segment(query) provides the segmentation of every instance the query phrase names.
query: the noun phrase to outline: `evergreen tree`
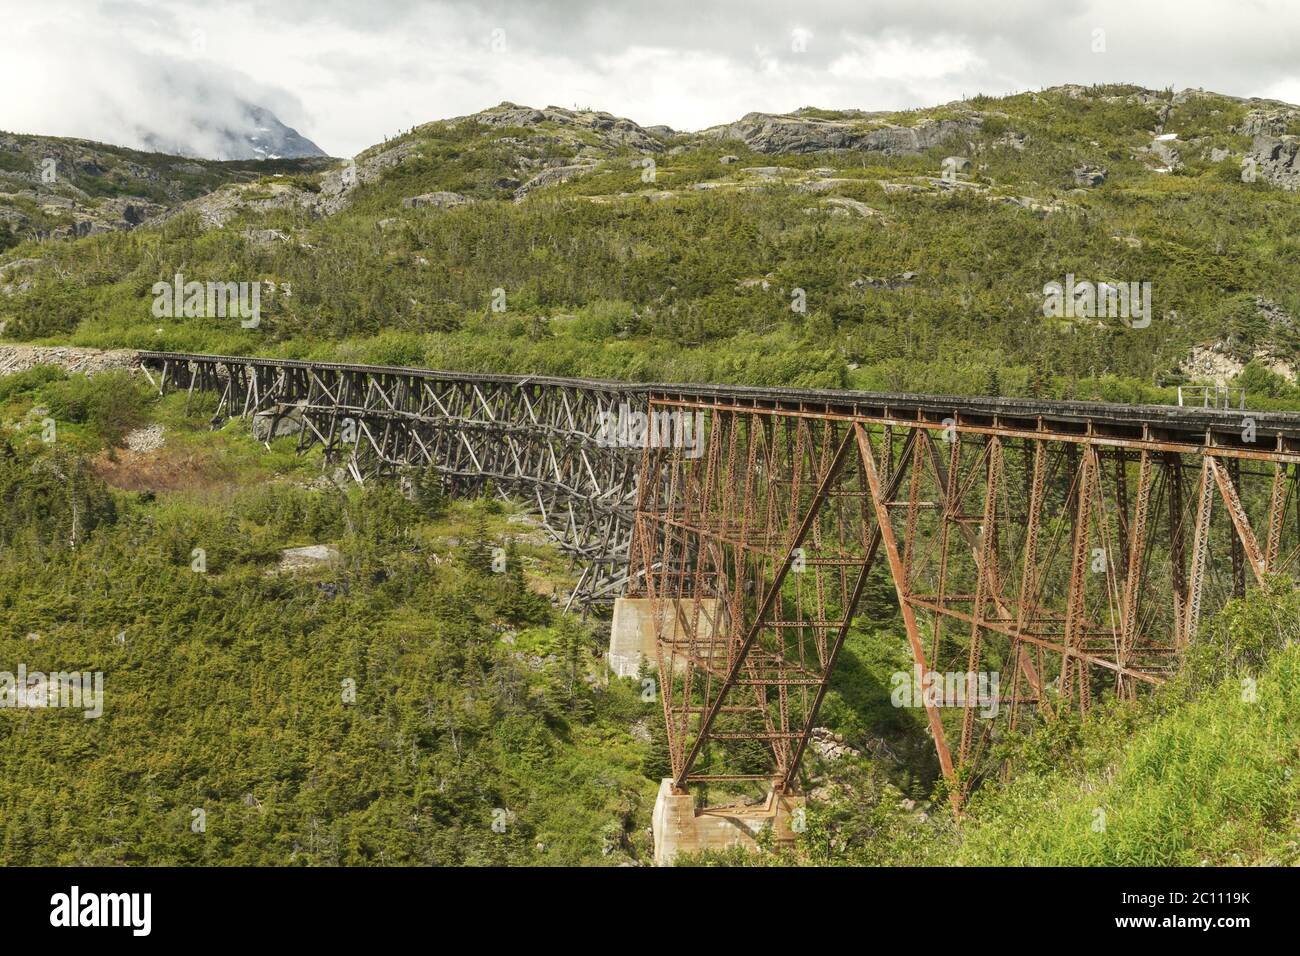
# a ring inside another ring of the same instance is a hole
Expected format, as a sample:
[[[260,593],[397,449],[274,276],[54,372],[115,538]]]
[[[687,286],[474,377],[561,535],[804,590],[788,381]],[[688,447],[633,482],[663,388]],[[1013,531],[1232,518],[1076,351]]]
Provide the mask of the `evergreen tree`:
[[[584,677],[589,656],[589,640],[581,625],[568,616],[557,621],[557,634],[556,661],[551,670],[551,693],[569,718],[584,722],[594,713],[594,705]]]
[[[433,465],[428,465],[415,477],[415,496],[416,502],[424,516],[431,519],[441,517],[447,513],[449,504],[444,490],[442,477]]]
[[[1046,366],[1040,362],[1030,365],[1030,374],[1028,388],[1030,397],[1037,399],[1048,397],[1051,385],[1050,375]]]
[[[529,589],[524,572],[522,559],[513,538],[505,547],[505,571],[498,576],[498,591],[497,610],[506,620],[515,625],[537,624],[545,619],[547,608],[545,599]]]
[[[651,738],[641,764],[641,769],[644,776],[656,782],[672,775],[670,751],[666,727],[662,719],[658,719],[657,715],[650,718]]]
[[[469,537],[461,544],[458,556],[463,566],[474,573],[485,576],[492,574],[493,550],[487,524],[487,515],[483,509],[476,507],[474,515],[474,527]]]

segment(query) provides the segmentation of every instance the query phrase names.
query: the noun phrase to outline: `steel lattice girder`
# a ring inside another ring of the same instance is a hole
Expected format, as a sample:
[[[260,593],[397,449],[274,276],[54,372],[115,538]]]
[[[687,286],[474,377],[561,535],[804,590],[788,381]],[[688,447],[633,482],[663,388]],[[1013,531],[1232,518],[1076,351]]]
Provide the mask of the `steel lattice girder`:
[[[292,414],[300,418],[299,449],[321,444],[327,463],[341,461],[357,482],[411,468],[434,467],[454,494],[478,493],[490,484],[496,493],[531,505],[556,543],[585,564],[577,595],[585,603],[611,600],[625,589],[641,449],[613,445],[602,428],[602,416],[619,416],[637,408],[626,393],[575,382],[562,383],[427,375],[416,371],[166,354],[145,357],[145,371],[158,370],[158,387],[210,390],[220,394],[214,421],[236,416]]]
[[[988,768],[988,744],[1006,726],[1053,719],[1068,708],[1087,709],[1096,693],[1132,694],[1169,676],[1207,609],[1266,575],[1294,575],[1300,562],[1300,416],[1292,414],[719,386],[665,386],[169,353],[141,353],[142,367],[160,389],[211,390],[219,395],[216,419],[270,412],[302,415],[301,446],[319,443],[359,481],[412,466],[434,466],[454,491],[475,492],[491,482],[499,493],[532,502],[561,546],[590,563],[579,586],[585,600],[607,599],[622,591],[647,595],[659,620],[660,681],[675,781],[756,779],[791,789],[832,672],[881,550],[923,692],[933,672],[1005,672],[1012,688],[996,720],[979,715],[987,701],[971,693],[956,708],[920,695],[954,804]],[[600,439],[602,415],[696,413],[704,419],[702,455],[652,442],[633,448]],[[720,752],[741,749],[739,763]]]
[[[942,421],[913,422],[831,413],[824,408],[763,407],[651,394],[651,406],[703,409],[709,415],[704,456],[693,460],[670,448],[647,449],[632,560],[649,570],[644,582],[659,624],[660,683],[675,784],[761,778],[791,789],[833,668],[878,552],[883,550],[941,767],[956,806],[989,768],[988,747],[1008,726],[1052,719],[1071,708],[1086,710],[1099,692],[1125,694],[1167,680],[1203,614],[1242,587],[1227,566],[1239,548],[1258,583],[1271,573],[1294,573],[1300,560],[1300,525],[1286,529],[1295,505],[1294,450],[1224,447],[1208,440],[1175,453],[1164,440],[1042,430],[1036,434],[984,422],[969,428],[955,414]],[[972,692],[950,701],[928,695],[931,673],[970,675],[999,674],[1000,702]],[[755,743],[771,754],[768,774],[752,772]]]

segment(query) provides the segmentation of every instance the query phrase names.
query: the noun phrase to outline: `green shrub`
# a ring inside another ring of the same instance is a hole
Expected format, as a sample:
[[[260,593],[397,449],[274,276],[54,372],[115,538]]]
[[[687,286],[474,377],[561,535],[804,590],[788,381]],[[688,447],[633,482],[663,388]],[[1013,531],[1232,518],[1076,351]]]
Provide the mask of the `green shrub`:
[[[41,389],[41,396],[55,419],[68,422],[89,424],[106,443],[113,445],[120,443],[125,434],[147,421],[147,411],[155,397],[145,384],[124,371],[115,370],[94,376],[74,374],[62,380],[52,381]]]

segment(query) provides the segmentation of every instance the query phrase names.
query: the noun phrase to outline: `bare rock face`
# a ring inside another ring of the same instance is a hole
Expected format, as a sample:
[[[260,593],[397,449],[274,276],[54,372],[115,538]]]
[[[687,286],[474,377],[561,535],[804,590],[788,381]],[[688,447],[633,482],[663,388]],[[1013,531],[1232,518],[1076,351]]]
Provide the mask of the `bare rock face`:
[[[1293,384],[1300,378],[1300,359],[1293,344],[1300,338],[1300,322],[1270,299],[1260,296],[1255,299],[1256,313],[1265,322],[1265,332],[1249,341],[1226,337],[1194,346],[1181,365],[1181,371],[1193,379],[1207,381],[1220,386],[1226,385],[1252,361]]]
[[[361,186],[379,179],[385,171],[396,167],[417,155],[419,143],[408,141],[357,160],[350,159],[322,174],[319,190],[314,192],[289,182],[226,185],[196,199],[173,208],[151,220],[152,226],[186,213],[195,213],[203,229],[221,228],[244,212],[265,212],[277,210],[301,210],[314,217],[327,217],[337,214],[350,204],[356,190]]]
[[[1099,186],[1105,182],[1107,175],[1107,170],[1103,167],[1096,167],[1085,164],[1075,168],[1071,173],[1076,184],[1083,187],[1094,187]]]
[[[925,120],[912,127],[896,126],[870,126],[859,117],[844,119],[826,119],[804,115],[750,113],[738,121],[704,130],[700,135],[706,139],[739,140],[754,151],[768,154],[805,153],[842,149],[882,153],[888,155],[913,155],[941,144],[952,137],[971,134],[981,126],[980,116],[973,114],[961,119]]]
[[[438,209],[448,209],[469,204],[473,201],[467,197],[458,193],[447,191],[438,191],[425,194],[403,198],[402,203],[403,208],[419,208],[426,207]]]
[[[340,166],[324,174],[321,179],[320,192],[315,194],[307,193],[303,198],[304,203],[316,214],[327,217],[335,214],[350,204],[353,192],[361,186],[380,178],[385,171],[399,166],[418,152],[418,142],[406,141],[357,161],[353,159],[347,160]]]
[[[1181,371],[1195,381],[1206,381],[1223,387],[1243,371],[1246,363],[1228,354],[1218,342],[1193,346],[1181,366]]]
[[[279,242],[285,242],[290,240],[290,235],[281,230],[269,229],[249,229],[244,232],[244,237],[256,245],[270,245]]]
[[[279,405],[259,412],[252,417],[252,433],[255,441],[266,442],[278,437],[296,434],[302,430],[302,408],[298,405]]]
[[[569,181],[592,172],[596,167],[596,163],[568,165],[548,168],[534,176],[517,189],[514,198],[515,203],[520,202],[535,190]]]
[[[831,211],[833,215],[837,213],[847,216],[857,215],[866,218],[877,217],[881,214],[874,208],[863,202],[845,197],[835,196],[824,199],[825,204],[831,207]]]
[[[0,133],[0,226],[11,223],[36,240],[73,239],[110,232],[132,230],[196,194],[199,187],[190,177],[220,174],[216,163],[173,163],[168,169],[142,164],[134,152],[105,144],[40,136]]]
[[[1183,168],[1183,163],[1178,150],[1178,145],[1174,140],[1157,138],[1152,144],[1150,151],[1162,163],[1165,170],[1174,171]]]
[[[51,213],[68,224],[48,229],[35,229],[30,226],[31,219],[21,207],[0,206],[0,222],[10,222],[25,229],[38,239],[72,239],[115,231],[128,231],[167,208],[162,204],[138,197],[93,198],[71,183],[58,184],[56,193],[37,186],[10,191],[5,188],[12,181],[26,182],[19,174],[0,177],[0,197],[7,201],[39,206],[45,213]],[[87,161],[86,165],[93,168],[95,163]]]
[[[28,290],[32,284],[30,275],[44,260],[33,258],[20,258],[0,265],[0,295],[7,295],[20,294]]]
[[[660,139],[650,131],[631,120],[605,112],[586,110],[572,110],[551,106],[543,110],[504,102],[498,106],[464,118],[489,126],[531,128],[546,124],[571,131],[594,133],[604,146],[611,148],[626,148],[644,152],[659,152],[665,147]],[[663,126],[655,130],[665,130],[667,135],[672,135],[672,131]]]
[[[842,186],[857,184],[860,180],[842,177],[829,177],[827,178],[807,181],[797,184],[796,188],[803,192],[815,193],[830,192]]]
[[[157,225],[186,213],[194,213],[203,229],[221,228],[244,212],[267,212],[311,207],[314,194],[287,183],[245,184],[224,186],[199,198],[173,208],[149,221],[151,225]]]
[[[1292,191],[1300,189],[1300,137],[1292,135],[1274,136],[1261,134],[1256,136],[1247,155],[1248,160],[1253,160],[1257,175],[1264,180],[1285,190]]]
[[[799,175],[799,170],[786,166],[755,166],[742,168],[739,172],[743,175],[766,181],[774,181],[786,177]]]
[[[1287,190],[1300,189],[1300,161],[1296,158],[1300,147],[1300,107],[1272,100],[1251,100],[1252,107],[1234,131],[1240,135],[1253,137],[1253,141],[1244,158],[1246,168],[1250,168],[1259,179]]]
[[[196,212],[203,228],[219,228],[243,212],[298,208],[315,217],[330,217],[348,207],[359,188],[380,178],[388,171],[420,156],[421,142],[408,140],[346,161],[321,175],[319,191],[313,192],[288,183],[250,186],[226,186],[153,219],[157,224],[183,212]],[[606,148],[630,148],[649,153],[664,149],[661,142],[632,121],[593,111],[574,111],[551,107],[544,111],[505,103],[495,108],[446,122],[473,121],[500,128],[538,128],[534,140],[543,139],[554,144],[572,146],[578,155],[590,148],[585,139],[593,133]],[[497,182],[501,187],[516,188],[516,202],[538,188],[564,182],[591,171],[596,165],[595,157],[554,161],[552,168],[544,168],[521,185],[514,179]],[[440,192],[404,198],[405,208],[431,207],[445,209],[472,201],[456,193]]]
[[[337,546],[330,544],[320,544],[301,547],[282,549],[279,571],[290,573],[334,566],[341,562],[342,556]]]
[[[1294,125],[1300,122],[1300,109],[1279,104],[1268,106],[1262,106],[1251,110],[1237,129],[1238,134],[1248,136],[1282,136]]]

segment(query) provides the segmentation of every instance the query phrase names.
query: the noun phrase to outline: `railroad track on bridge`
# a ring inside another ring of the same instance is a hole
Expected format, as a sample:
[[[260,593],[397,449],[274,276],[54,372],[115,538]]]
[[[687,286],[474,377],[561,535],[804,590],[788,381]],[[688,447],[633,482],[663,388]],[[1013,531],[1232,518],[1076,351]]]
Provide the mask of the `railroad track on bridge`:
[[[1300,567],[1300,414],[798,389],[631,383],[144,351],[140,364],[158,389],[211,390],[219,396],[215,417],[295,417],[301,450],[317,444],[360,482],[414,468],[436,468],[454,494],[475,494],[487,487],[533,505],[558,544],[584,563],[578,597],[591,604],[629,595],[649,600],[656,620],[661,694],[676,788],[709,781],[768,780],[790,792],[853,620],[875,613],[900,616],[930,734],[955,805],[992,768],[991,747],[1006,731],[1089,707],[1104,693],[1129,697],[1170,677],[1208,612],[1252,587],[1293,584]],[[937,693],[933,674],[1001,675],[998,713],[974,687],[957,702]],[[735,751],[755,740],[765,744],[772,764],[762,772],[738,772]],[[873,574],[892,589],[898,608],[863,606]]]

